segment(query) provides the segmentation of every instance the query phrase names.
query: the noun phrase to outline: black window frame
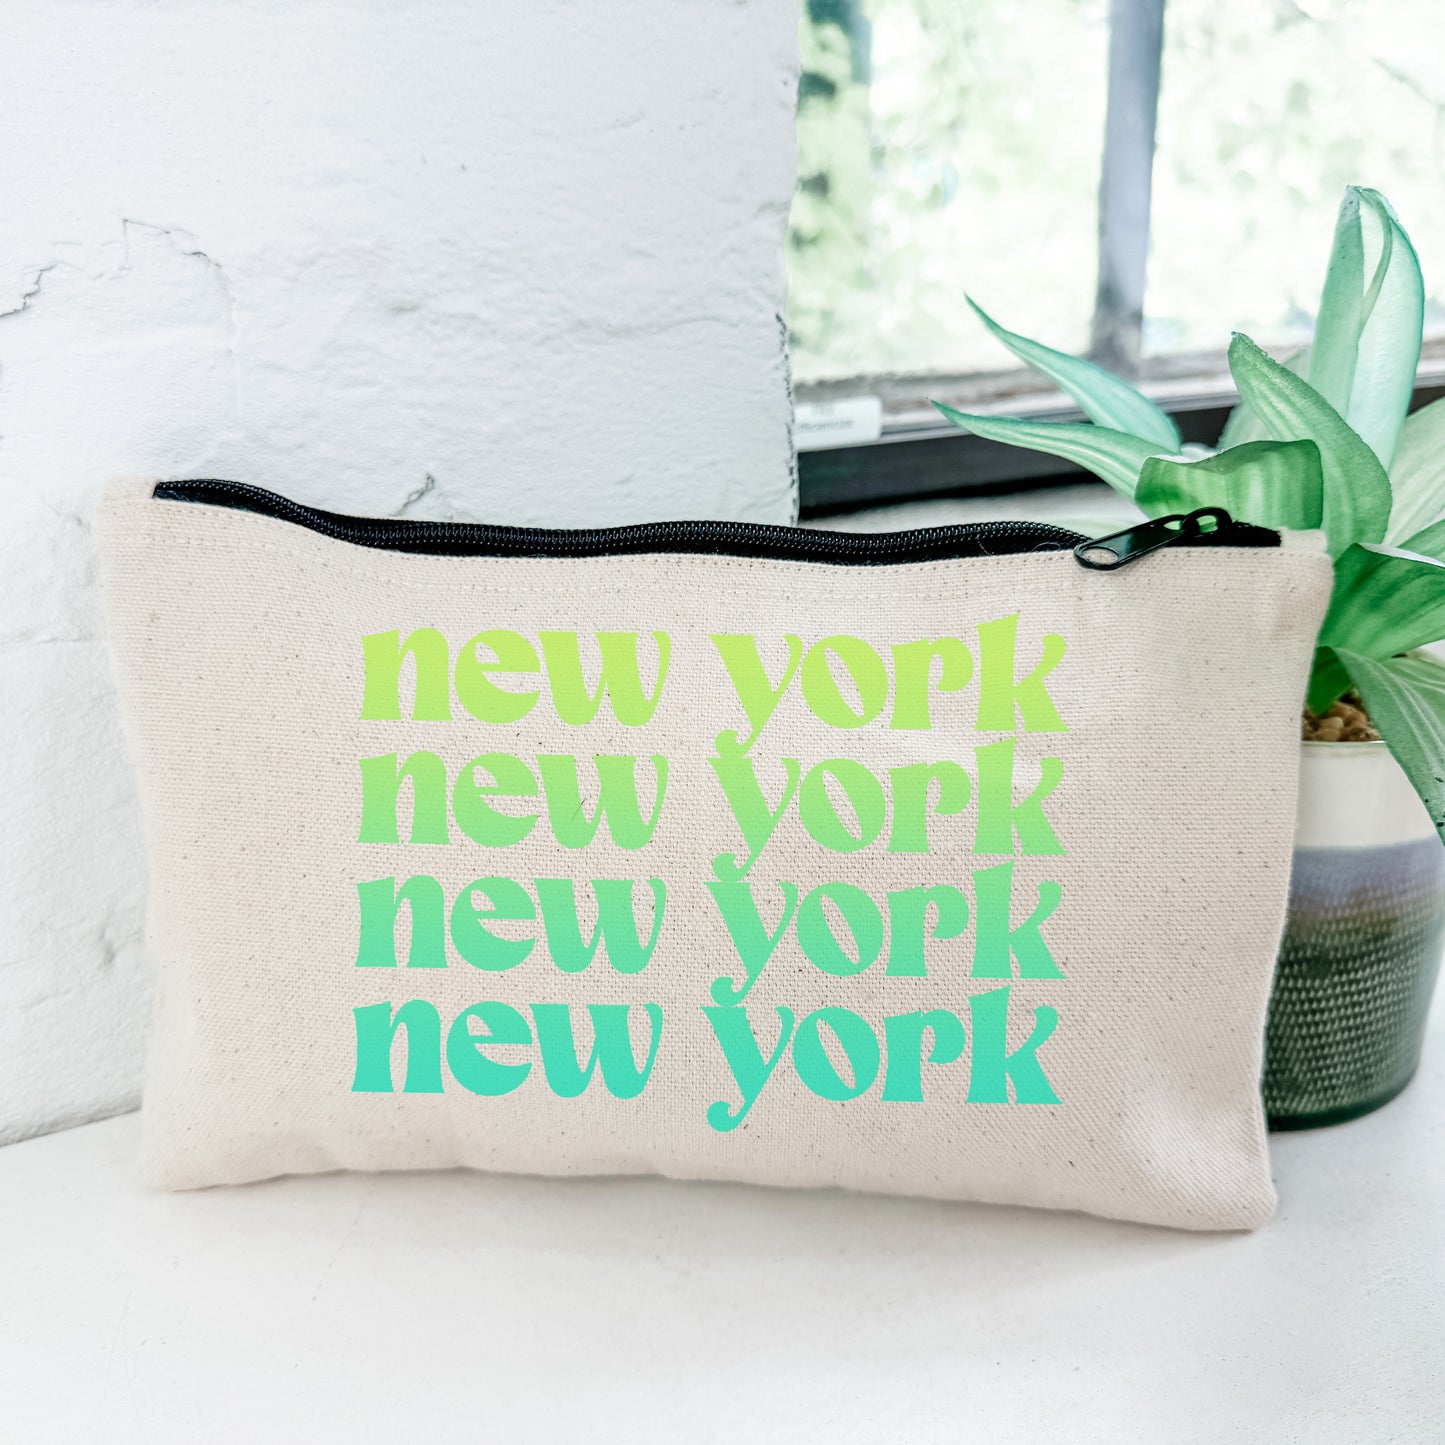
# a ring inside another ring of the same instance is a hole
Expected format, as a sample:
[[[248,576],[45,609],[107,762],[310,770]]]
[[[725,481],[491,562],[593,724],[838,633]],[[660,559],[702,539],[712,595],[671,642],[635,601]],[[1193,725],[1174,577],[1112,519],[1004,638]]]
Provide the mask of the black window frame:
[[[1137,385],[1175,419],[1185,443],[1216,444],[1230,409],[1238,402],[1222,356],[1194,354],[1145,357],[1142,348],[1142,323],[1151,221],[1152,179],[1167,0],[1110,0],[1107,94],[1099,189],[1098,273],[1089,358]],[[1027,415],[1034,420],[1083,421],[1083,414],[1026,371],[950,377],[867,377],[796,385],[795,398],[801,403],[874,395],[883,401],[883,434],[874,442],[803,450],[796,455],[802,519],[917,500],[994,494],[1075,483],[1092,475],[1069,461],[974,436],[951,426],[926,404],[931,396],[968,411]],[[855,63],[865,66],[869,37],[859,0],[805,0],[810,18],[839,25],[855,44]],[[1424,348],[1411,410],[1445,396],[1445,338]]]
[[[923,421],[889,429],[875,442],[803,451],[797,455],[801,519],[808,519],[912,501],[1001,494],[1095,480],[1092,473],[1067,460],[975,436],[950,425],[939,415],[936,426]],[[1213,447],[1238,396],[1229,389],[1201,390],[1159,402],[1178,424],[1184,441]],[[1084,415],[1056,394],[1033,394],[1019,410],[1040,421],[1083,421]],[[1411,411],[1445,397],[1445,358],[1433,359],[1421,368],[1411,402]],[[847,385],[832,384],[826,389],[836,395],[848,393]],[[866,389],[863,384],[853,383],[851,395]],[[989,409],[1007,413],[1008,408],[993,406]]]

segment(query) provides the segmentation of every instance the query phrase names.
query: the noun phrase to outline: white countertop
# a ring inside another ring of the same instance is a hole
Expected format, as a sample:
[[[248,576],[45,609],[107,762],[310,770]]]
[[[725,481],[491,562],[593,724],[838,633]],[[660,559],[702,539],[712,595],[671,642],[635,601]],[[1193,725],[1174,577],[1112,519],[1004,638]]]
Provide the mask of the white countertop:
[[[1072,1216],[842,1194],[631,1180],[556,1181],[466,1174],[313,1177],[183,1195],[149,1194],[132,1180],[137,1121],[129,1116],[0,1149],[0,1439],[9,1442],[464,1442],[944,1442],[1431,1442],[1445,1437],[1445,1015],[1438,1007],[1425,1067],[1408,1092],[1379,1114],[1332,1130],[1274,1138],[1281,1214],[1254,1236],[1197,1236]]]

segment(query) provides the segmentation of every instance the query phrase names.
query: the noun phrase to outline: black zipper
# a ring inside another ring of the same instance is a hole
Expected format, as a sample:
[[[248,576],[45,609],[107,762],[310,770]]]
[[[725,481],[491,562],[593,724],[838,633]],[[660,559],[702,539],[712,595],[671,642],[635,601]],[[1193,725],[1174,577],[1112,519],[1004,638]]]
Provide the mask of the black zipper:
[[[1160,546],[1175,544],[1278,547],[1279,533],[1233,520],[1217,508],[1149,523],[1095,542],[1079,533],[1042,523],[1007,521],[935,527],[892,533],[850,533],[727,521],[678,521],[592,529],[553,529],[407,519],[353,517],[308,507],[249,484],[212,478],[158,483],[153,497],[241,510],[296,524],[342,542],[383,550],[450,556],[579,558],[648,553],[688,553],[853,565],[877,565],[1072,550],[1083,566],[1117,568]],[[1136,551],[1118,541],[1173,522],[1184,524],[1164,535],[1156,530],[1141,538]],[[1100,546],[1114,561],[1087,560],[1084,553]],[[1213,530],[1206,530],[1196,521],[1206,512],[1217,522]]]

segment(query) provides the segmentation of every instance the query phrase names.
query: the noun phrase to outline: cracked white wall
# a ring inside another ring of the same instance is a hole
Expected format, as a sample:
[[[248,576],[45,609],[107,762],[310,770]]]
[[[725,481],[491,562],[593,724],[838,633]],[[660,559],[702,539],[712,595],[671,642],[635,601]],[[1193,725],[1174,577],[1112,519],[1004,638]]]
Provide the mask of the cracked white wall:
[[[7,769],[0,805],[7,895],[0,926],[0,1141],[133,1105],[149,1003],[141,939],[144,862],[132,786],[123,758],[95,605],[89,519],[98,487],[113,473],[231,476],[341,510],[574,526],[705,514],[785,523],[795,515],[780,255],[793,176],[795,0],[531,0],[523,5],[436,0],[262,0],[245,6],[174,0],[130,6],[15,0],[5,8],[6,83],[0,90],[0,632]]]

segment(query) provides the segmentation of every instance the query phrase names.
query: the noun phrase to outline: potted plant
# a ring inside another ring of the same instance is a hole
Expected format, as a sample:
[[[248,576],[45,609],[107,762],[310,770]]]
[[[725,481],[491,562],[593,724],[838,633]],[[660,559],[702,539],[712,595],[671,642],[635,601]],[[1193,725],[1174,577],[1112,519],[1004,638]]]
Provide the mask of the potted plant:
[[[1069,458],[1091,470],[1153,517],[1217,505],[1242,520],[1272,527],[1323,529],[1335,567],[1334,594],[1320,633],[1304,711],[1300,802],[1289,911],[1270,1008],[1263,1090],[1272,1127],[1297,1128],[1338,1122],[1379,1108],[1406,1086],[1417,1065],[1445,927],[1445,663],[1421,649],[1445,640],[1445,399],[1409,415],[1423,326],[1424,288],[1413,247],[1386,200],[1371,190],[1348,188],[1341,206],[1312,345],[1280,364],[1241,334],[1233,337],[1228,361],[1241,398],[1215,448],[1184,447],[1174,422],[1132,387],[1093,365],[1007,331],[974,306],[995,338],[1073,397],[1091,423],[1052,423],[969,415],[939,404],[944,416],[972,433]]]

